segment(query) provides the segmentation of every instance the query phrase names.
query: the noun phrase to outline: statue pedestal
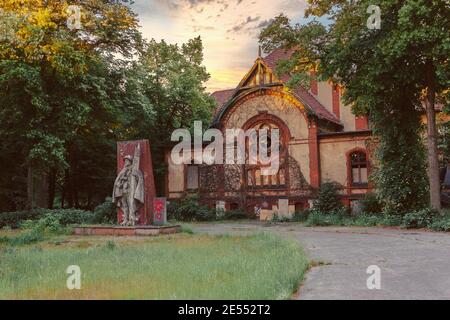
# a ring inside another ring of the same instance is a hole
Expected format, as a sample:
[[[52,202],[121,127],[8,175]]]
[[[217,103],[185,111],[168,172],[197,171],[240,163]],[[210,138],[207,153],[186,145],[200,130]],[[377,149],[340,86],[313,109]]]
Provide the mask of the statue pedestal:
[[[138,226],[134,227],[110,226],[80,226],[74,228],[74,234],[80,236],[155,236],[160,235],[177,233],[181,232],[181,227],[178,225],[174,225],[170,226]]]
[[[137,140],[135,141],[125,141],[117,143],[117,167],[118,173],[123,169],[125,164],[124,157],[127,156],[134,156],[136,148],[139,144],[141,151],[139,165],[139,170],[142,171],[144,178],[144,204],[139,210],[137,214],[138,219],[136,225],[143,226],[150,225],[153,221],[153,200],[156,195],[152,164],[152,160],[149,141],[147,140]],[[118,221],[120,224],[123,220],[123,213],[120,208],[118,211]]]

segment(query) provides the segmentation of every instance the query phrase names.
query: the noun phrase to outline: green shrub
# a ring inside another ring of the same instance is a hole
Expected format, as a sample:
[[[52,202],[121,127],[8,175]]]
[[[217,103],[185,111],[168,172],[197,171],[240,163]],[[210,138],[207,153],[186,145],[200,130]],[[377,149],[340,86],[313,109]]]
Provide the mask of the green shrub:
[[[44,240],[46,236],[61,234],[67,234],[72,232],[71,228],[67,227],[68,223],[74,221],[69,219],[63,214],[55,214],[47,210],[47,213],[37,220],[29,220],[23,221],[20,225],[25,231],[15,236],[8,238],[3,239],[3,242],[6,242],[11,245],[25,245]],[[65,223],[66,225],[62,224]]]
[[[17,228],[21,226],[25,221],[36,221],[48,215],[55,216],[60,224],[64,226],[74,224],[87,224],[94,223],[95,219],[93,212],[76,209],[35,209],[28,211],[8,212],[0,213],[0,228],[6,227]]]
[[[189,221],[206,221],[215,220],[216,216],[215,210],[208,208],[208,206],[200,205],[199,200],[197,195],[190,195],[182,199],[170,202],[168,208],[168,220]]]
[[[374,193],[367,193],[364,197],[364,198],[361,202],[361,209],[363,213],[368,214],[377,214],[382,212],[383,207],[379,200],[378,199],[376,194]]]
[[[116,205],[112,203],[112,199],[110,198],[106,198],[104,203],[101,204],[97,206],[94,210],[94,221],[95,223],[106,224],[114,224],[117,220],[117,210]]]
[[[402,227],[409,228],[425,228],[432,224],[434,218],[438,216],[439,214],[436,210],[429,208],[425,208],[427,209],[422,209],[411,212],[408,213],[404,215],[402,223]]]
[[[327,182],[321,185],[319,189],[318,198],[314,202],[314,209],[324,214],[334,214],[341,211],[344,207],[341,200],[338,192],[341,187],[337,183]]]
[[[18,228],[21,221],[28,220],[34,220],[39,219],[43,212],[40,210],[31,210],[29,211],[22,211],[8,212],[4,212],[0,213],[0,229],[6,227],[14,228]]]
[[[91,211],[87,211],[76,209],[55,209],[51,210],[44,210],[43,217],[48,215],[53,216],[58,220],[60,224],[64,226],[76,224],[91,224],[95,222],[95,215]]]
[[[309,215],[305,222],[306,227],[307,226],[338,226],[343,225],[343,215],[338,213],[326,214],[323,213],[319,211],[313,210]]]
[[[401,217],[397,216],[383,215],[373,215],[363,214],[353,217],[340,213],[328,214],[324,214],[316,210],[312,210],[305,222],[305,226],[358,226],[363,227],[386,226],[399,226],[401,223]]]
[[[450,231],[450,216],[448,215],[440,217],[435,217],[433,221],[427,226],[431,229],[437,231],[446,231],[446,232]]]
[[[346,219],[343,223],[344,225],[349,226],[358,226],[369,227],[376,226],[380,224],[380,218],[379,216],[363,214],[361,214],[355,217],[350,217]]]
[[[298,211],[294,212],[293,216],[291,217],[291,221],[294,222],[302,222],[306,221],[310,213],[309,209],[304,209],[306,210]]]
[[[402,223],[402,217],[398,215],[384,214],[379,217],[380,221],[379,225],[386,226],[400,226]]]

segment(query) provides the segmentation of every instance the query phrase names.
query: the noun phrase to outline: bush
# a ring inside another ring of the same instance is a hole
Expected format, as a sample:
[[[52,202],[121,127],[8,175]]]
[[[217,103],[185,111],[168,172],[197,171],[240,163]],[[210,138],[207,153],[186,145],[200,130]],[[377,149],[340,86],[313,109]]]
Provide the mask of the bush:
[[[296,211],[293,215],[291,219],[292,222],[302,222],[306,221],[308,217],[310,212],[309,209],[307,209],[300,211]]]
[[[359,226],[363,227],[384,226],[399,226],[401,223],[401,219],[399,216],[381,215],[374,215],[362,214],[355,217],[351,217],[341,213],[328,214],[324,214],[320,212],[313,210],[306,220],[305,225],[308,226]]]
[[[305,222],[305,226],[336,226],[343,225],[343,215],[338,213],[326,214],[316,210],[313,210],[309,215]]]
[[[318,198],[314,202],[314,209],[319,212],[323,214],[333,214],[339,212],[343,209],[343,205],[338,193],[338,191],[341,187],[337,183],[327,182],[328,183],[323,183],[319,189]]]
[[[4,241],[11,245],[24,245],[36,242],[42,241],[46,236],[51,235],[59,234],[70,233],[71,229],[64,226],[61,222],[62,217],[48,212],[38,220],[26,220],[19,225],[26,230],[26,231],[14,237],[8,238]]]
[[[14,228],[18,228],[25,221],[36,221],[48,215],[56,217],[60,224],[64,226],[72,224],[87,224],[95,222],[94,216],[93,212],[76,209],[37,209],[33,210],[27,211],[10,212],[0,213],[0,228],[7,227]]]
[[[363,214],[358,215],[358,216],[346,219],[345,220],[343,224],[347,226],[356,226],[371,227],[375,226],[380,225],[380,218],[379,216]]]
[[[176,201],[170,201],[168,208],[168,220],[189,221],[203,221],[214,220],[216,216],[215,211],[210,209],[206,206],[199,205],[198,199],[198,195],[191,195]]]
[[[6,227],[14,228],[18,228],[21,221],[28,220],[35,220],[40,218],[43,212],[40,210],[31,210],[29,211],[22,211],[8,212],[4,212],[0,213],[0,229]]]
[[[432,224],[433,220],[439,215],[438,211],[435,210],[430,208],[429,208],[418,210],[405,214],[403,218],[402,227],[409,228],[425,228]]]
[[[361,202],[362,207],[361,208],[363,213],[368,214],[376,214],[381,213],[383,208],[375,193],[367,193],[364,197],[364,198]]]
[[[112,224],[116,223],[117,219],[117,210],[116,205],[112,203],[112,199],[110,198],[106,198],[104,203],[101,204],[97,206],[94,210],[94,221],[95,223],[106,224]]]
[[[379,217],[380,221],[379,225],[386,226],[400,226],[402,223],[402,217],[398,215],[385,214]]]
[[[91,224],[95,222],[95,216],[93,212],[76,209],[56,209],[52,210],[45,210],[43,217],[48,215],[53,216],[58,220],[61,225],[65,226],[75,224]]]
[[[450,230],[450,216],[448,215],[440,217],[435,217],[432,223],[428,225],[429,228],[436,231],[444,231],[449,232]]]

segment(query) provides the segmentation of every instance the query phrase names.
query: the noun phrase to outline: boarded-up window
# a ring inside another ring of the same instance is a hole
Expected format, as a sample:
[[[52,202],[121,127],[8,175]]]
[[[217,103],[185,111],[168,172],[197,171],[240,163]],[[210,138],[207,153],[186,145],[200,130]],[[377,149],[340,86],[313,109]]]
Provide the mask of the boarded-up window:
[[[187,189],[190,190],[195,190],[199,188],[199,175],[198,166],[196,165],[188,165],[187,168]]]

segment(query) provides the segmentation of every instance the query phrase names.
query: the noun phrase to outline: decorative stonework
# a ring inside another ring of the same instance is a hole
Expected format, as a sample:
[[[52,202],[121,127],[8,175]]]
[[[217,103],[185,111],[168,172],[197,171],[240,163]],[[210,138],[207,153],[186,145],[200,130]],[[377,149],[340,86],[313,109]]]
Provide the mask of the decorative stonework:
[[[221,123],[225,126],[229,125],[230,116],[242,105],[248,101],[260,97],[275,97],[284,103],[280,107],[286,106],[283,108],[289,107],[293,107],[298,108],[305,119],[308,119],[307,113],[303,104],[302,104],[287,91],[279,89],[265,89],[256,91],[255,91],[244,96],[231,106],[229,108],[223,117]],[[261,106],[264,107],[264,104]]]
[[[205,193],[214,193],[218,191],[220,185],[223,185],[223,181],[219,178],[219,166],[215,165],[201,165],[199,169],[200,169],[200,192]]]
[[[293,157],[289,156],[289,173],[290,189],[293,190],[307,190],[311,188],[310,186],[304,177],[301,171],[300,167],[298,163]]]
[[[225,190],[230,191],[236,191],[241,189],[241,184],[242,170],[241,165],[236,165],[238,164],[230,165],[232,164],[228,165],[224,165],[225,188]]]

